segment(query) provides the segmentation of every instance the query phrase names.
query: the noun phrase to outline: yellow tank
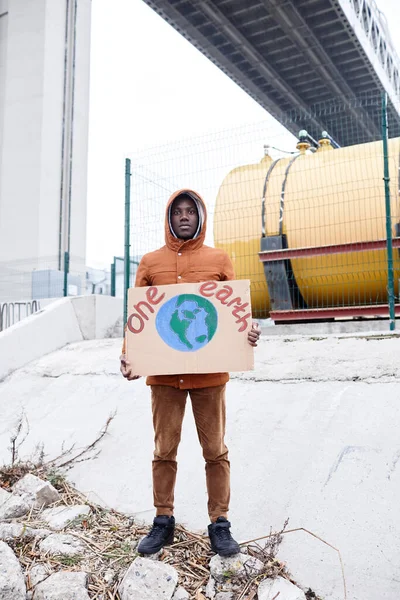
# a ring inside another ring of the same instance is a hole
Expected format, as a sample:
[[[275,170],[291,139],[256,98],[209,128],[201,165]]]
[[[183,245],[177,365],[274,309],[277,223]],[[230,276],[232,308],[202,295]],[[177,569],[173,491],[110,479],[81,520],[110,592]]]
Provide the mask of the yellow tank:
[[[265,317],[269,315],[270,303],[263,265],[259,258],[263,219],[262,214],[263,198],[265,211],[264,236],[285,235],[288,249],[308,248],[349,243],[360,243],[386,239],[385,196],[383,177],[383,150],[381,141],[342,148],[334,150],[326,140],[316,153],[305,152],[306,146],[302,146],[298,155],[274,161],[268,156],[263,158],[260,163],[238,167],[228,174],[220,187],[216,201],[214,221],[214,238],[216,246],[227,251],[233,262],[237,279],[250,278],[254,316]],[[386,249],[310,256],[291,259],[291,266],[297,286],[308,308],[373,304],[387,302],[387,268]],[[392,235],[396,235],[396,226],[399,222],[399,168],[400,138],[389,140],[390,193],[392,218]],[[399,250],[393,249],[395,290],[397,296],[400,273]]]

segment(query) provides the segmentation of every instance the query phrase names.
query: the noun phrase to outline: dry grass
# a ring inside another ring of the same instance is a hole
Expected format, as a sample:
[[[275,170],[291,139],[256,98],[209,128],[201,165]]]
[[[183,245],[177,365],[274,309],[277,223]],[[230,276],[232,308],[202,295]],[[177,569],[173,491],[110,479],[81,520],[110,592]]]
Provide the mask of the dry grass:
[[[11,465],[0,468],[0,488],[9,489],[27,473],[31,473],[51,483],[60,493],[61,499],[55,506],[85,504],[91,507],[90,515],[74,520],[63,532],[73,535],[80,540],[85,549],[81,556],[73,557],[44,555],[39,549],[39,539],[28,540],[22,537],[10,542],[27,576],[28,590],[32,590],[29,574],[34,565],[43,565],[49,575],[58,571],[85,571],[89,577],[88,591],[91,600],[119,600],[118,587],[127,569],[138,555],[136,549],[141,537],[147,534],[149,528],[139,524],[125,514],[112,510],[107,510],[91,502],[68,482],[63,473],[77,463],[95,458],[98,453],[97,446],[106,434],[115,415],[110,415],[103,428],[92,443],[82,449],[69,448],[62,450],[61,455],[45,463],[43,447],[39,447],[30,462],[19,461],[18,451],[29,432],[29,425],[26,421],[27,434],[22,432],[25,418],[22,414],[10,440]],[[159,559],[172,566],[177,570],[179,578],[178,583],[186,589],[193,600],[205,600],[204,590],[210,576],[209,563],[212,555],[207,535],[191,532],[177,524],[174,544],[164,549]],[[242,544],[241,551],[260,560],[264,566],[262,574],[255,577],[248,573],[240,578],[230,579],[230,574],[226,573],[226,589],[233,591],[235,600],[252,600],[256,598],[259,582],[267,577],[273,578],[280,576],[291,580],[284,564],[276,558],[277,552],[288,523],[284,523],[282,530]],[[41,517],[41,511],[32,510],[29,515],[15,520],[33,528],[47,528],[46,524]],[[306,595],[308,599],[319,600],[310,589]]]
[[[50,575],[58,570],[84,571],[89,574],[88,592],[92,600],[120,600],[118,586],[126,570],[137,556],[136,547],[142,536],[147,534],[148,528],[134,522],[132,518],[113,510],[107,510],[90,502],[66,480],[56,473],[41,466],[15,464],[14,466],[0,469],[0,485],[7,489],[27,473],[31,473],[45,479],[49,479],[61,494],[61,500],[54,506],[65,505],[88,504],[91,509],[91,515],[74,520],[65,531],[79,539],[85,547],[84,555],[78,557],[54,556],[45,555],[39,551],[39,539],[27,540],[19,538],[10,543],[28,576],[33,565],[42,564]],[[209,562],[212,555],[207,536],[188,531],[182,525],[177,525],[174,544],[166,548],[159,559],[171,565],[177,570],[179,577],[179,584],[185,588],[193,599],[201,599],[209,577]],[[254,542],[242,548],[246,553],[259,559],[264,563],[264,573],[255,579],[245,575],[242,580],[230,581],[227,573],[227,582],[233,590],[236,598],[241,600],[255,598],[257,587],[260,580],[266,577],[274,577],[278,575],[289,578],[283,563],[276,560],[275,555],[281,539],[280,534],[274,534],[268,539],[265,548]],[[46,523],[42,520],[40,511],[31,511],[30,515],[15,520],[33,528],[46,528]],[[28,589],[31,587],[28,577]]]

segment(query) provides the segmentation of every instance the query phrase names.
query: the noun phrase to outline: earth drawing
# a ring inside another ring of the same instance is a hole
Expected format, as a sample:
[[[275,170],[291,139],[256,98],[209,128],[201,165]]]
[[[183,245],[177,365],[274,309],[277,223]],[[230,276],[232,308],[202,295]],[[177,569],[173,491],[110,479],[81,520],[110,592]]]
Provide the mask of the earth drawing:
[[[160,336],[166,344],[176,350],[184,352],[194,352],[206,346],[211,340],[216,332],[218,324],[218,314],[216,309],[212,303],[204,297],[194,294],[181,294],[170,299],[161,307],[157,314],[156,321],[156,329]]]

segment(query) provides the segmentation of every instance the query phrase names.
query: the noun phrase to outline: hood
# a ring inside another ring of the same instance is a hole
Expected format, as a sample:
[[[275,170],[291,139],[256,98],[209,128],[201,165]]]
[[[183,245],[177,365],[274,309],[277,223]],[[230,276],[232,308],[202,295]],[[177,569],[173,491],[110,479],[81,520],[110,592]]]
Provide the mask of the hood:
[[[206,234],[207,214],[205,203],[198,193],[189,189],[182,189],[173,193],[169,199],[166,207],[165,224],[165,240],[167,247],[175,251],[184,245],[188,247],[192,250],[199,248],[204,244]],[[183,194],[185,194],[192,198],[196,204],[199,216],[199,227],[194,238],[185,241],[178,238],[175,235],[172,231],[170,224],[170,213],[172,204],[176,198]]]

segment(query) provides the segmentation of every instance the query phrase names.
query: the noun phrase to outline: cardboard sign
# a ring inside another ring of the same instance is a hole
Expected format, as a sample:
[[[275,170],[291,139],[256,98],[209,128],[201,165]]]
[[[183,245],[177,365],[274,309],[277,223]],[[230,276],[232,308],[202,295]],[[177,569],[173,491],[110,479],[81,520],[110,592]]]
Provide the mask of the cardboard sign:
[[[128,291],[127,356],[133,367],[133,372],[138,375],[152,375],[206,373],[252,370],[254,363],[254,352],[247,339],[248,332],[252,325],[250,294],[250,282],[246,280],[224,282],[214,281],[190,284],[180,284],[135,288]]]

